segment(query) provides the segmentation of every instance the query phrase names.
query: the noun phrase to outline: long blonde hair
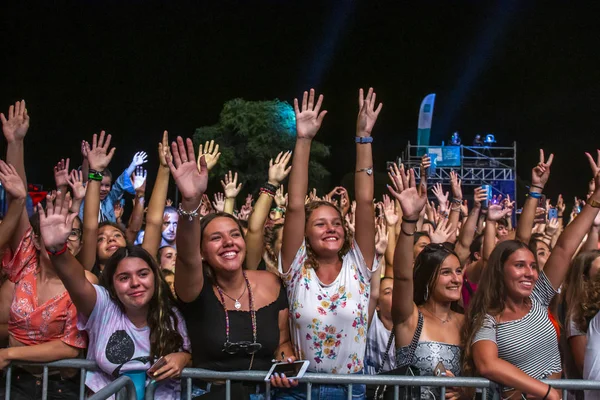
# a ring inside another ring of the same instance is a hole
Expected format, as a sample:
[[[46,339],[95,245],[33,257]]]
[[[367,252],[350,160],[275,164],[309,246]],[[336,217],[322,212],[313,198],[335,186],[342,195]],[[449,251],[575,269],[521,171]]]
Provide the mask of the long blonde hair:
[[[590,287],[590,281],[589,272],[592,264],[600,255],[600,250],[592,250],[583,252],[577,255],[573,261],[561,289],[560,299],[560,303],[565,306],[565,316],[564,323],[567,327],[571,320],[575,321],[578,319],[576,315],[582,304]]]

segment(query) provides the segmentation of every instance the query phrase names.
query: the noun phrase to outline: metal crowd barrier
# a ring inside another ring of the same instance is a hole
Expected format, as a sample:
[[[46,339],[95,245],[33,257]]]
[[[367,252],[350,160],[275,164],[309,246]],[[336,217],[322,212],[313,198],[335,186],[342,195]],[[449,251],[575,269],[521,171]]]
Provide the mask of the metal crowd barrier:
[[[466,387],[480,389],[484,400],[494,383],[484,378],[417,376],[377,375],[340,375],[317,373],[307,373],[299,381],[306,384],[306,399],[311,400],[311,390],[313,384],[323,384],[344,385],[348,386],[348,400],[352,400],[352,385],[358,384],[377,385],[386,385],[394,390],[394,398],[399,399],[399,388],[403,386],[424,386],[441,388],[441,399],[445,398],[445,391],[447,387]],[[192,379],[225,382],[225,396],[227,400],[231,400],[231,381],[237,381],[256,382],[265,385],[265,399],[269,400],[271,396],[271,388],[269,383],[264,381],[267,371],[222,372],[202,369],[187,368],[182,371],[182,382],[186,381],[186,392],[182,394],[182,399],[191,400],[192,392]],[[80,400],[85,400],[85,375],[87,371],[98,371],[98,367],[94,362],[81,359],[69,359],[46,363],[36,363],[15,361],[7,368],[5,399],[10,400],[10,393],[12,369],[13,365],[26,366],[37,366],[43,368],[43,375],[42,400],[47,400],[48,368],[77,368],[81,371],[80,384]],[[130,378],[122,376],[92,396],[88,400],[103,400],[125,389],[127,400],[136,400],[135,388]],[[567,399],[568,390],[600,390],[600,381],[572,380],[560,379],[562,380],[545,380],[544,383],[549,384],[554,388],[562,390],[563,399]],[[145,400],[154,400],[155,386],[149,384],[146,390]]]

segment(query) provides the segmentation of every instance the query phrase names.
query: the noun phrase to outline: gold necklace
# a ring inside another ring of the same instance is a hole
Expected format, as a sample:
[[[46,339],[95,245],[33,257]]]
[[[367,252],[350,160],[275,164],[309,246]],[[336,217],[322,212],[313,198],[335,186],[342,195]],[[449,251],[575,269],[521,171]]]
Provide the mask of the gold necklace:
[[[423,306],[422,308],[427,311],[430,315],[436,318],[442,322],[443,325],[451,320],[451,314],[448,314],[448,318],[446,319],[445,320],[439,317],[431,311]]]

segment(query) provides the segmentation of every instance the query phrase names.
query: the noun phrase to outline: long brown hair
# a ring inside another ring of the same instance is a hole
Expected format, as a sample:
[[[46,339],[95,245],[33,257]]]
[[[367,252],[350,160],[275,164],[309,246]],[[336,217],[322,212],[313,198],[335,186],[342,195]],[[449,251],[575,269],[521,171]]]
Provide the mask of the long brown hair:
[[[230,214],[223,212],[217,212],[215,213],[211,213],[202,218],[200,222],[201,236],[201,243],[205,236],[204,232],[206,228],[214,219],[222,217],[223,218],[227,218],[233,220],[237,225],[245,243],[245,237],[244,233],[243,228],[239,220],[234,216]],[[211,266],[207,262],[203,260],[203,272],[208,279],[213,283],[215,278],[214,272]],[[246,269],[246,263],[244,258],[242,265],[242,269]]]
[[[311,201],[305,205],[305,227],[312,213],[312,212],[321,207],[325,206],[333,208],[338,214],[342,222],[342,226],[344,231],[344,242],[338,254],[339,259],[341,261],[344,255],[348,253],[352,245],[351,238],[348,227],[340,209],[330,202],[324,201]],[[315,269],[319,267],[317,256],[312,249],[307,239],[305,242],[306,246],[307,258],[305,264],[306,267]]]
[[[106,264],[101,277],[101,283],[108,291],[110,297],[119,307],[124,314],[125,310],[114,289],[113,278],[119,263],[126,258],[139,258],[149,266],[154,276],[154,293],[150,301],[147,322],[150,329],[150,357],[154,359],[173,353],[181,351],[183,346],[183,338],[178,330],[179,320],[175,312],[176,302],[168,284],[165,280],[156,261],[147,251],[140,247],[128,245],[117,250],[109,259]]]
[[[590,279],[589,273],[593,262],[600,257],[600,250],[593,250],[583,252],[577,255],[573,261],[566,278],[562,286],[560,296],[561,304],[565,304],[565,325],[573,320],[581,331],[586,332],[589,321],[587,317],[595,315],[598,305],[594,305],[598,300],[598,292],[600,288],[597,278]]]
[[[507,295],[504,280],[504,266],[509,257],[515,252],[521,249],[525,249],[531,251],[527,245],[519,241],[513,240],[507,240],[498,244],[493,250],[480,278],[477,289],[469,304],[466,316],[467,316],[461,335],[463,349],[462,356],[462,369],[461,374],[464,376],[472,376],[476,374],[476,370],[472,355],[472,342],[475,335],[482,325],[487,314],[492,315],[498,315],[505,309],[505,300]]]

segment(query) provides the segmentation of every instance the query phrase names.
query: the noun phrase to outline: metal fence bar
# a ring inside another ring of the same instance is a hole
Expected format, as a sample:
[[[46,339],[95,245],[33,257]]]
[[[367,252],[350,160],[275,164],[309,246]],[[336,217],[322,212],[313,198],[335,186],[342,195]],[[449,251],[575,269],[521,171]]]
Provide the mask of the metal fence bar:
[[[311,400],[312,394],[312,384],[311,382],[307,382],[307,400]]]
[[[12,364],[8,366],[6,378],[5,398],[6,400],[10,400],[10,394],[12,375]]]
[[[42,387],[42,400],[47,400],[48,390],[48,367],[47,365],[43,367]]]
[[[85,387],[86,369],[84,368],[80,368],[80,382],[79,399],[84,399],[85,397]]]
[[[87,399],[90,400],[105,400],[111,396],[119,392],[121,389],[126,388],[128,400],[137,400],[136,388],[132,380],[127,376],[123,375],[118,378]]]
[[[187,393],[187,400],[191,400],[192,388],[192,378],[188,378],[186,379],[187,383],[186,391]]]
[[[225,386],[226,392],[226,400],[231,400],[231,381],[232,380],[228,379],[226,381],[226,388]]]
[[[352,400],[352,384],[348,384],[347,387],[347,400]]]

